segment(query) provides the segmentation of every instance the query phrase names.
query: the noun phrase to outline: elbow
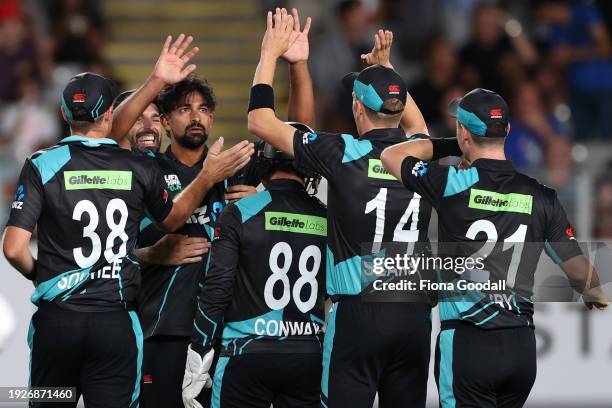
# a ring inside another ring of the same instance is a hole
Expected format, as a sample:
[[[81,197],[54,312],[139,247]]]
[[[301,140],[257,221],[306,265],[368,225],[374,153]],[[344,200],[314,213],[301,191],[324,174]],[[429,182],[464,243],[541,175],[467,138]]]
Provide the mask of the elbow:
[[[391,156],[390,147],[388,147],[383,150],[380,156],[380,158],[384,167],[387,168],[389,167]]]
[[[15,262],[14,261],[18,259],[21,252],[21,247],[20,249],[17,245],[11,244],[6,238],[3,243],[3,252],[5,257],[11,264]]]

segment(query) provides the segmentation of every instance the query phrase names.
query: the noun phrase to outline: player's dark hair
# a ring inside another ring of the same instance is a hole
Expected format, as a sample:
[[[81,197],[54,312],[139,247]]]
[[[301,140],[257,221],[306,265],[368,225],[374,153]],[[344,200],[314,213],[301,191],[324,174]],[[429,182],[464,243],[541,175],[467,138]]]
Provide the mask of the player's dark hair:
[[[166,115],[170,114],[175,109],[178,107],[182,100],[190,94],[194,92],[200,93],[204,99],[208,108],[212,113],[216,106],[216,99],[212,88],[207,80],[199,78],[194,75],[189,75],[188,77],[178,83],[166,86],[157,97],[156,104],[159,108],[161,114]]]
[[[102,119],[103,115],[101,115],[92,122],[67,119],[68,125],[73,133],[75,132],[82,133],[87,133],[97,126],[98,126]],[[90,115],[89,111],[83,107],[79,106],[76,106],[71,109],[73,116],[83,117],[85,115]]]

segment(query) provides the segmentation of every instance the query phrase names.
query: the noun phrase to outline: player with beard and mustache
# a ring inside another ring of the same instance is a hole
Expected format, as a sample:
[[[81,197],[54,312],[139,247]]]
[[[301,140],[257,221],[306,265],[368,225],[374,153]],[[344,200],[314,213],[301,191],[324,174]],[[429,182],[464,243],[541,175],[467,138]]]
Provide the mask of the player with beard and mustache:
[[[254,186],[260,181],[252,176],[247,168],[230,180],[220,181],[209,191],[201,205],[177,234],[164,234],[144,219],[141,228],[138,255],[142,262],[142,287],[139,302],[139,312],[144,332],[143,387],[141,400],[147,408],[182,406],[181,386],[199,290],[207,268],[207,252],[218,216],[228,200],[236,200],[257,192]],[[113,117],[113,132],[115,139],[127,134],[143,111],[154,102],[160,108],[162,124],[170,138],[170,145],[164,154],[155,153],[155,159],[162,170],[170,194],[176,194],[188,183],[201,166],[208,153],[207,141],[213,125],[216,102],[213,91],[208,82],[193,75],[175,83],[159,78],[165,69],[159,60],[153,73],[143,85],[119,105]],[[303,92],[311,88],[307,64],[303,61],[290,61],[291,89],[289,105],[290,120],[312,123],[314,112],[310,109],[297,109],[313,97]],[[197,400],[206,408],[210,403],[210,390],[201,393]],[[191,43],[191,36],[183,42]]]
[[[129,130],[125,138],[122,139],[120,146],[135,151],[146,152],[151,151],[155,153],[159,152],[161,145],[161,136],[165,131],[161,123],[161,117],[157,103],[150,103],[142,113],[134,124]],[[116,98],[113,104],[113,108],[115,109],[136,90],[130,90],[122,93]]]

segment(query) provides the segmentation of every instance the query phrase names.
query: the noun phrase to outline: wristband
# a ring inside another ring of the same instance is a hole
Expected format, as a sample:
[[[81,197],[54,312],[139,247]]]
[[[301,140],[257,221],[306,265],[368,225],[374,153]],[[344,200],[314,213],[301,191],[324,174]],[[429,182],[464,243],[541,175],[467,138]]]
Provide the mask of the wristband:
[[[269,108],[274,110],[274,94],[272,86],[265,84],[255,84],[251,89],[250,97],[249,101],[248,112],[249,112],[255,109],[265,108]]]
[[[458,142],[456,138],[443,138],[439,139],[430,139],[433,149],[432,160],[437,160],[444,157],[451,156],[462,156],[462,152],[459,146]]]

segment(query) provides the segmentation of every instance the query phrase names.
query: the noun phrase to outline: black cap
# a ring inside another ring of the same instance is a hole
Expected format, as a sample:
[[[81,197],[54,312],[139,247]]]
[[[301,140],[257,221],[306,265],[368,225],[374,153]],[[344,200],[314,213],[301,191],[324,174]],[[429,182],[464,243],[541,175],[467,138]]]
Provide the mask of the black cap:
[[[384,102],[391,99],[397,99],[401,101],[404,106],[406,104],[407,90],[406,84],[400,75],[393,69],[377,64],[366,68],[359,73],[355,72],[347,74],[342,80],[345,87],[355,93],[356,98],[362,102],[365,106],[374,111],[389,114],[397,114],[403,111],[403,107],[397,111],[393,111],[383,108]]]
[[[121,93],[116,97],[113,103],[113,109],[115,109],[126,99],[133,93],[137,90],[135,89],[131,89],[133,90],[128,90]]]
[[[450,103],[448,110],[449,115],[456,117],[458,122],[460,123],[474,135],[485,137],[506,137],[509,120],[508,121],[509,111],[506,101],[498,94],[492,91],[480,88],[476,88],[461,98],[457,98]]]
[[[92,122],[106,112],[111,106],[117,95],[117,87],[114,82],[99,75],[89,72],[85,72],[77,75],[70,80],[64,89],[62,96],[62,105],[69,120]]]

